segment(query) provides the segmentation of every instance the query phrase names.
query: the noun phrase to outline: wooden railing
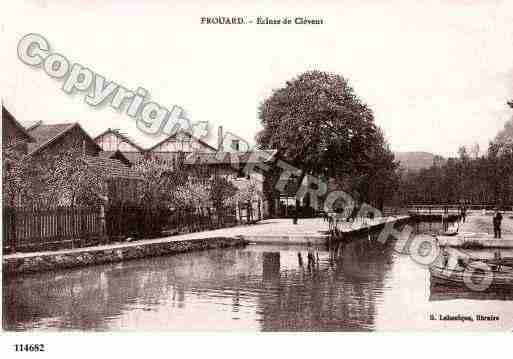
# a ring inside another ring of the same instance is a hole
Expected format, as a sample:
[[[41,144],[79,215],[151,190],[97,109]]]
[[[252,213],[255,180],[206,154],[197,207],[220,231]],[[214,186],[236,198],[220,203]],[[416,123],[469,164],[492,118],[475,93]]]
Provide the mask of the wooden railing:
[[[52,249],[61,245],[65,242],[71,247],[84,245],[87,241],[100,239],[104,234],[103,227],[100,223],[99,214],[99,208],[93,207],[58,207],[46,209],[36,208],[3,207],[3,245],[4,251],[9,252],[20,250]]]
[[[3,247],[5,254],[17,251],[39,251],[81,247],[122,240],[148,238],[228,227],[241,223],[247,223],[261,219],[260,207],[255,208],[249,204],[241,204],[238,208],[232,207],[219,209],[211,208],[197,208],[189,210],[172,210],[161,208],[147,208],[138,206],[116,205],[109,206],[103,215],[100,207],[68,207],[42,208],[33,206],[29,208],[11,207],[4,207],[3,216]]]
[[[439,210],[443,210],[446,208],[453,211],[459,211],[461,207],[461,204],[454,203],[444,204],[431,204],[411,203],[406,206],[406,208],[413,210],[417,209],[421,209],[429,211]],[[468,210],[493,210],[498,206],[494,204],[466,204],[465,207]],[[501,205],[500,207],[502,211],[509,211],[513,210],[513,204],[507,204],[505,205]]]

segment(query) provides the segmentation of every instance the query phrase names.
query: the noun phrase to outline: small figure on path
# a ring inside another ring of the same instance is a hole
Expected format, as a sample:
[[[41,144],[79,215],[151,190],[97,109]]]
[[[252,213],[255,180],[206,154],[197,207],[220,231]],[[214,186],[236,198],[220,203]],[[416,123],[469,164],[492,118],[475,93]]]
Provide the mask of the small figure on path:
[[[466,206],[464,205],[462,205],[460,211],[461,215],[461,219],[462,223],[465,223],[466,217]]]
[[[448,251],[444,248],[442,251],[442,267],[445,268],[448,266],[449,260],[449,255]]]
[[[493,219],[494,237],[500,239],[501,237],[501,229],[502,215],[499,209],[496,209]]]

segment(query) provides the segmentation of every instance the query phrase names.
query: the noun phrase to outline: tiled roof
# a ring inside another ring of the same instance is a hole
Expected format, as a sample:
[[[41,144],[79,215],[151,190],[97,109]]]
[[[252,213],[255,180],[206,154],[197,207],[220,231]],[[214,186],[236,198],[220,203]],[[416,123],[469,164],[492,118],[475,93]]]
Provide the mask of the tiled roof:
[[[48,145],[65,135],[69,131],[77,126],[86,137],[90,139],[91,143],[92,143],[100,149],[101,149],[89,136],[80,126],[79,123],[52,124],[50,125],[39,123],[34,126],[28,129],[28,133],[36,140],[36,142],[28,145],[29,154],[33,154],[44,148]]]
[[[84,156],[83,159],[84,161],[89,167],[94,169],[110,178],[122,178],[141,179],[141,176],[137,172],[132,170],[128,167],[124,165],[120,160],[100,157],[88,156]]]
[[[28,132],[25,127],[23,127],[9,111],[2,105],[2,119],[5,120],[10,120],[15,127],[25,136],[28,142],[35,142],[35,140]]]
[[[40,124],[30,129],[29,130],[29,134],[37,141],[34,143],[28,145],[29,152],[33,152],[49,143],[53,140],[59,137],[70,129],[77,125],[76,123],[69,123],[65,124],[61,124],[49,125]]]
[[[247,163],[263,163],[271,161],[276,153],[274,150],[254,150],[256,151],[240,152],[227,152],[205,153],[192,153],[186,157],[185,163],[191,165],[196,164],[219,165],[224,164]]]

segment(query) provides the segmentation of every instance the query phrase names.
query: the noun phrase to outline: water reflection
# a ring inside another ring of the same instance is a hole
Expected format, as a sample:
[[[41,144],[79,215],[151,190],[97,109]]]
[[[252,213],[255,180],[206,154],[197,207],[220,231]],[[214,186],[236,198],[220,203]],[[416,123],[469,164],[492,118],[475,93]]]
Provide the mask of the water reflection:
[[[433,301],[454,300],[459,299],[482,300],[487,301],[491,300],[508,301],[513,301],[513,288],[491,288],[485,291],[473,291],[468,289],[464,286],[451,286],[436,284],[432,284],[430,288],[430,295],[429,300]]]
[[[375,304],[383,292],[383,282],[387,269],[392,263],[389,253],[375,243],[360,241],[343,246],[339,245],[324,251],[304,250],[296,251],[292,249],[278,253],[264,253],[264,281],[267,291],[259,293],[258,300],[261,326],[261,330],[300,330],[317,331],[340,330],[370,330],[374,328]],[[283,263],[280,269],[280,258]],[[275,295],[267,295],[272,291]],[[265,279],[268,274],[270,281]],[[294,258],[297,264],[293,266]]]
[[[396,252],[393,244],[384,245],[372,239],[364,238],[344,245],[338,244],[329,248],[296,246],[252,245],[245,248],[216,250],[140,260],[117,264],[29,275],[3,280],[3,327],[10,330],[55,329],[103,330],[120,329],[226,330],[307,331],[398,329],[440,329],[428,321],[428,314],[434,311],[442,313],[457,308],[474,311],[483,310],[500,315],[505,319],[486,328],[497,329],[513,326],[511,296],[491,295],[478,297],[468,293],[456,293],[430,288],[429,273],[406,256]]]

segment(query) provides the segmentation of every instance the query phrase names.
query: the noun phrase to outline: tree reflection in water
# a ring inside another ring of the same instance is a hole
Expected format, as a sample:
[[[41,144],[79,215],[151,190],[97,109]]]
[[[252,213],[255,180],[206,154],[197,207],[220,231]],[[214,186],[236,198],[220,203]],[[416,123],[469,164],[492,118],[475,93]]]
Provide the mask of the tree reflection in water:
[[[173,312],[183,310],[199,301],[214,302],[211,310],[217,310],[215,303],[229,297],[232,313],[238,313],[242,307],[253,307],[255,318],[263,330],[336,330],[371,329],[376,296],[382,292],[383,274],[386,258],[378,258],[381,252],[373,250],[372,244],[361,242],[328,250],[303,247],[293,249],[265,246],[250,246],[244,249],[216,250],[167,257],[151,258],[123,263],[22,276],[4,281],[4,307],[3,328],[19,330],[50,327],[90,330],[105,330],[111,328],[114,321],[132,311],[157,311],[165,307],[169,314],[169,323],[172,328]],[[305,264],[300,258],[306,258]]]
[[[394,243],[381,244],[373,238],[364,237],[346,244],[336,243],[329,247],[251,245],[244,248],[214,250],[138,260],[123,263],[27,275],[3,280],[3,329],[22,330],[41,328],[96,330],[125,329],[213,329],[220,330],[253,329],[269,331],[355,331],[394,327],[394,323],[407,328],[422,328],[426,326],[426,313],[451,311],[462,303],[472,310],[490,308],[505,315],[511,308],[495,303],[512,300],[511,296],[501,294],[476,298],[475,294],[430,291],[427,270],[414,264],[408,256],[396,253]],[[411,298],[413,292],[419,302],[407,308],[403,305]],[[457,303],[445,299],[458,299]],[[409,315],[403,316],[406,308]]]
[[[374,329],[375,303],[383,292],[383,278],[391,262],[391,251],[383,251],[384,246],[379,243],[366,241],[357,241],[344,245],[340,243],[323,252],[305,249],[296,253],[297,267],[293,268],[289,266],[279,269],[279,253],[264,253],[263,268],[264,276],[275,291],[275,295],[271,296],[265,291],[259,297],[259,305],[260,319],[263,330],[284,330],[288,331],[369,330]],[[302,260],[307,257],[307,264]]]

